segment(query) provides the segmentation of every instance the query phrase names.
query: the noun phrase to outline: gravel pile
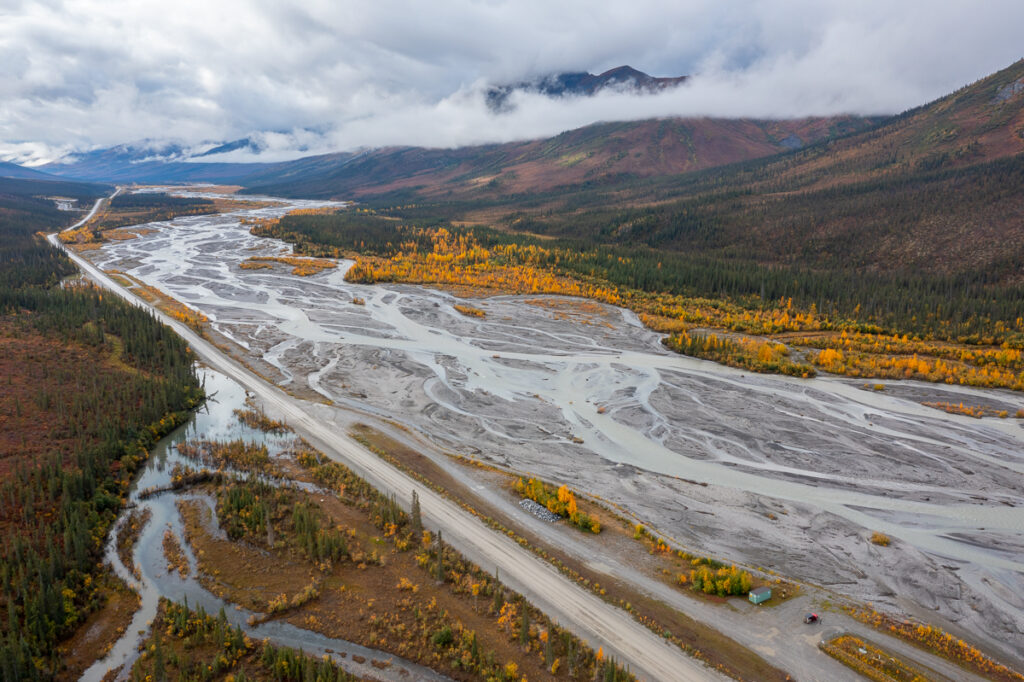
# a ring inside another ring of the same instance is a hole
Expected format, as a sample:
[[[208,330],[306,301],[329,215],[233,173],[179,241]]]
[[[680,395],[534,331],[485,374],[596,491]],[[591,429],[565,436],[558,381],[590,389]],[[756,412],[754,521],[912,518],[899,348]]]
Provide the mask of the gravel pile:
[[[519,503],[521,507],[540,519],[552,523],[561,520],[560,516],[553,513],[542,505],[530,499],[524,498]]]

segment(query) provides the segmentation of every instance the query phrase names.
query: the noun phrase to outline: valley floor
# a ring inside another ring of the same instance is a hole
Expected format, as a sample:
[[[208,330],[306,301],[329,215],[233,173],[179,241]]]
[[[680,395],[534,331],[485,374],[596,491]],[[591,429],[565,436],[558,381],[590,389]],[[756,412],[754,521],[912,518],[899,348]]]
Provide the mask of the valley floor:
[[[312,399],[308,409],[316,420],[344,433],[359,421],[409,440],[440,464],[449,451],[510,471],[529,473],[592,495],[689,551],[770,570],[942,626],[1020,668],[1024,642],[1024,603],[1014,590],[1024,578],[1024,429],[1017,420],[981,419],[942,413],[919,404],[921,393],[940,401],[1022,403],[1016,394],[891,381],[881,393],[835,377],[808,379],[755,375],[670,353],[630,312],[573,298],[502,296],[471,303],[485,315],[466,315],[454,308],[461,300],[443,291],[411,286],[363,286],[344,282],[344,266],[307,277],[296,277],[283,262],[258,270],[239,267],[251,256],[282,256],[291,250],[279,241],[254,237],[239,222],[240,217],[271,217],[315,202],[290,202],[219,215],[180,218],[133,239],[108,244],[87,254],[99,268],[128,274],[203,313],[213,333],[268,377],[295,395]],[[789,645],[807,632],[791,633],[787,623],[829,596],[811,589],[807,595],[762,620],[743,605],[720,609],[716,621],[777,666],[797,673]],[[668,599],[665,587],[641,576],[626,557],[595,558],[586,546],[561,535],[507,504],[483,473],[469,473],[449,462],[442,465],[521,524],[599,571]],[[706,619],[707,609],[680,596],[680,608]],[[876,530],[893,539],[886,548],[869,542]]]

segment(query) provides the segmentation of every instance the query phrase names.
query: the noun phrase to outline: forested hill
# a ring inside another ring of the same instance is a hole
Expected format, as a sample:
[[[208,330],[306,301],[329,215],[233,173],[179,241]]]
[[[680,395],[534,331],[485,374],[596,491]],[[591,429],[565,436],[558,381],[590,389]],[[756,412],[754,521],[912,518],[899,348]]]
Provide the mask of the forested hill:
[[[58,279],[75,271],[70,262],[42,240],[33,236],[36,231],[62,228],[79,219],[84,213],[58,210],[54,200],[45,197],[60,196],[75,200],[85,209],[90,208],[94,199],[108,192],[108,186],[70,182],[46,182],[24,179],[0,178],[0,233],[4,237],[0,241],[0,287],[9,289],[55,284]]]
[[[574,180],[568,171],[547,190],[504,191],[502,173],[470,190],[461,180],[410,187],[380,169],[364,178],[358,207],[381,220],[368,227],[344,218],[281,222],[276,233],[311,250],[318,246],[372,253],[374,244],[399,243],[393,233],[398,224],[460,233],[474,225],[476,238],[484,246],[511,243],[556,254],[555,267],[561,272],[648,292],[722,298],[757,307],[788,299],[801,310],[935,338],[1019,343],[1024,315],[1024,87],[1024,61],[936,101],[866,130],[827,140],[797,151],[695,172]],[[309,186],[309,194],[329,191],[329,179]]]
[[[274,188],[288,193],[353,198],[404,219],[479,224],[516,232],[579,239],[630,248],[653,248],[771,266],[886,273],[954,275],[966,278],[962,286],[1020,283],[1024,272],[1024,75],[1024,62],[1020,62],[943,98],[890,119],[871,128],[831,137],[793,152],[690,172],[653,162],[653,151],[672,144],[657,136],[621,137],[616,124],[575,131],[535,145],[551,151],[555,161],[542,172],[528,162],[502,163],[497,147],[489,152],[496,160],[489,175],[466,175],[454,151],[446,174],[410,171],[424,150],[407,150],[387,164],[379,157],[344,173],[323,174]],[[580,173],[587,144],[597,145],[597,137],[614,156],[646,163],[646,172]],[[683,122],[653,122],[647,133],[688,125]]]
[[[935,102],[900,115],[877,128],[778,157],[652,183],[631,185],[614,192],[578,192],[563,203],[572,213],[548,204],[541,215],[529,210],[518,215],[506,214],[505,223],[548,234],[587,235],[603,241],[753,260],[760,263],[891,272],[969,275],[983,283],[1021,284],[1024,271],[1024,61]]]
[[[356,155],[331,155],[298,160],[252,174],[242,181],[251,192],[290,196],[350,198],[402,190],[424,197],[498,197],[514,194],[545,192],[559,186],[604,184],[684,173],[772,155],[871,126],[874,120],[850,116],[774,121],[743,119],[669,119],[594,124],[547,139],[451,149],[434,149],[407,147],[372,150]]]

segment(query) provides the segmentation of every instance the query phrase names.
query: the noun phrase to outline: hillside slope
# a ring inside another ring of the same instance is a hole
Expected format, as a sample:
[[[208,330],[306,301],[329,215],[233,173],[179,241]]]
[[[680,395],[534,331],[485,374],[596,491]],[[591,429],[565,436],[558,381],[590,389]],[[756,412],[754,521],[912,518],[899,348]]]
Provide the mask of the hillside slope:
[[[1024,278],[1024,112],[1024,60],[940,100],[908,112],[872,130],[816,145],[788,156],[716,171],[658,191],[657,204],[633,191],[633,202],[647,207],[614,211],[613,202],[605,202],[604,216],[612,226],[607,235],[613,240],[645,243],[660,248],[703,250],[766,262],[809,266],[975,274],[981,281],[1018,283]],[[547,227],[556,232],[578,233],[578,226],[555,220]]]
[[[0,178],[13,178],[43,180],[58,180],[58,178],[49,174],[9,162],[0,161]]]
[[[550,140],[446,152],[412,149],[366,154],[334,170],[262,189],[289,194],[353,198],[378,209],[415,204],[415,208],[391,209],[391,215],[408,220],[437,219],[636,248],[676,251],[765,265],[859,272],[950,275],[963,279],[958,286],[1012,284],[1024,281],[1024,104],[1024,60],[941,99],[862,130],[839,135],[865,123],[857,119],[774,123],[743,121],[649,121],[638,124],[604,124],[566,133]],[[821,141],[790,153],[777,154],[778,144],[789,133]]]
[[[94,182],[183,183],[195,183],[208,182],[229,184],[239,182],[253,173],[275,168],[281,164],[194,162],[188,160],[184,150],[176,146],[154,149],[143,146],[122,145],[114,147],[86,152],[64,161],[47,164],[41,167],[46,173],[63,178]]]
[[[627,179],[679,174],[771,155],[810,144],[827,137],[867,128],[872,122],[855,116],[778,121],[707,119],[665,119],[634,122],[601,123],[570,131],[549,139],[446,150],[404,147],[375,150],[356,155],[334,155],[304,159],[248,177],[245,181],[250,191],[294,196],[350,198],[398,190],[413,190],[425,197],[521,194],[546,191],[564,185],[616,182]]]

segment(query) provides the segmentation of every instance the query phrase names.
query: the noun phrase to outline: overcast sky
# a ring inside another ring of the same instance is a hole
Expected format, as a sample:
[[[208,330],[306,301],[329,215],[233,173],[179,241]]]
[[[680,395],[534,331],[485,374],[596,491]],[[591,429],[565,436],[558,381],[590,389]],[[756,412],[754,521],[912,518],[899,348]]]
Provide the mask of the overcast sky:
[[[679,0],[611,2],[540,0],[462,0],[423,2],[308,0],[301,2],[217,0],[44,0],[36,2],[0,1],[0,158],[37,163],[71,151],[150,139],[196,145],[253,135],[265,148],[265,159],[397,143],[441,147],[544,136],[597,121],[669,116],[785,117],[842,113],[893,113],[923,103],[1004,67],[1023,56],[1024,1],[1020,0]],[[506,83],[560,71],[601,71],[624,63],[656,76],[694,75],[687,86],[660,95],[641,97],[609,92],[594,98],[556,101],[523,95],[512,113],[496,115],[487,110],[482,94],[487,83]]]

